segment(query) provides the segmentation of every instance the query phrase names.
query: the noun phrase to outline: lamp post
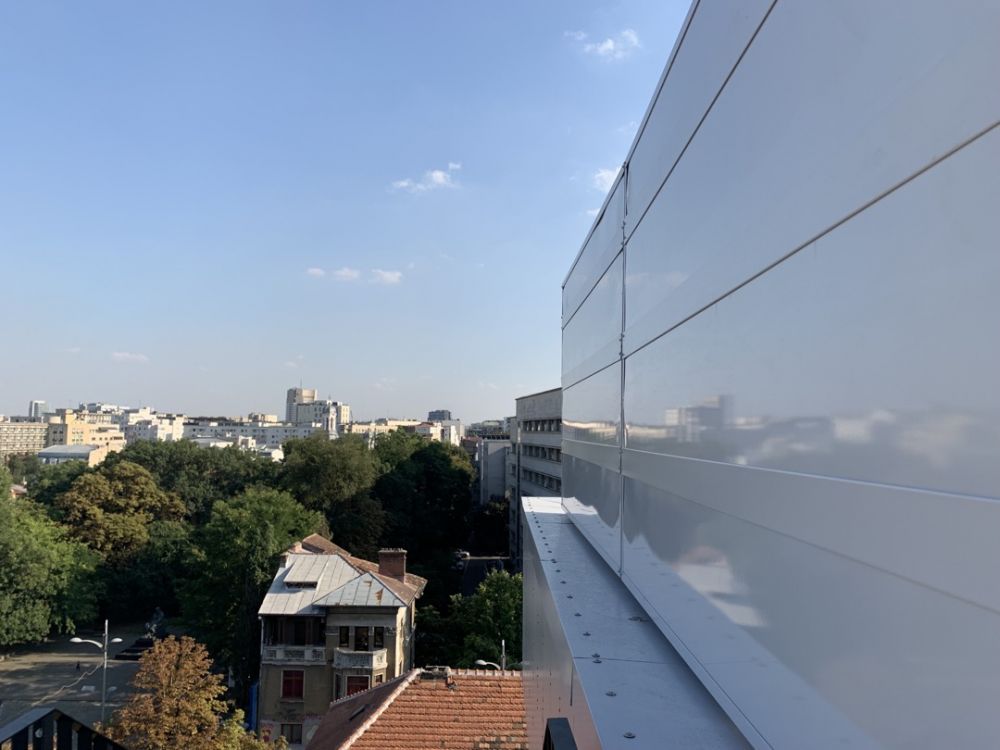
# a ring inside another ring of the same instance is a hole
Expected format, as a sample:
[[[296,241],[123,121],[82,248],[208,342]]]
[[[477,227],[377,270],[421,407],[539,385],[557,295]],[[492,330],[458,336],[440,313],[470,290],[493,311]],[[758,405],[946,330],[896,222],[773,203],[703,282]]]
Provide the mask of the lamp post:
[[[493,662],[490,662],[479,659],[474,662],[476,666],[489,666],[502,671],[506,670],[506,662],[505,639],[500,642],[502,647],[501,660],[501,664],[497,664]]]
[[[94,645],[101,649],[103,654],[102,688],[101,695],[101,723],[103,726],[105,722],[106,704],[106,683],[108,659],[108,650],[109,644],[121,643],[123,639],[116,637],[109,641],[109,627],[108,620],[105,620],[103,642],[75,637],[70,639],[70,643],[86,643]]]

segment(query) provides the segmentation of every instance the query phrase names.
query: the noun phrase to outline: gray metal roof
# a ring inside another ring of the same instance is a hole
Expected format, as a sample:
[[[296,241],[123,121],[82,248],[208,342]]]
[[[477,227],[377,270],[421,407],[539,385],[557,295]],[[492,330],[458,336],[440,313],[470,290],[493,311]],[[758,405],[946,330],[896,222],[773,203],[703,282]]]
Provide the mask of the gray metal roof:
[[[99,446],[87,444],[88,445],[56,445],[50,446],[39,451],[38,455],[43,457],[50,456],[63,456],[78,455],[86,457]]]
[[[382,606],[401,607],[406,605],[393,591],[370,573],[366,573],[349,581],[314,603],[318,606],[328,607],[335,606],[378,607]]]
[[[407,605],[383,583],[370,573],[364,573],[337,554],[289,553],[283,566],[278,571],[257,614],[262,615],[322,615],[326,606],[374,606],[397,607]]]

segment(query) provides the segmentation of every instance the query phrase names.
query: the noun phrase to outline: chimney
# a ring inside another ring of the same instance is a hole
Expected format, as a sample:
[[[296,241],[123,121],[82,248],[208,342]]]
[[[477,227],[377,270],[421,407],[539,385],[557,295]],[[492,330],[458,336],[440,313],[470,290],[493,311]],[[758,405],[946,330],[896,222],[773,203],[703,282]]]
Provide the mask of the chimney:
[[[386,576],[404,580],[406,571],[406,559],[407,553],[406,549],[393,548],[389,549],[381,549],[379,552],[379,573]]]

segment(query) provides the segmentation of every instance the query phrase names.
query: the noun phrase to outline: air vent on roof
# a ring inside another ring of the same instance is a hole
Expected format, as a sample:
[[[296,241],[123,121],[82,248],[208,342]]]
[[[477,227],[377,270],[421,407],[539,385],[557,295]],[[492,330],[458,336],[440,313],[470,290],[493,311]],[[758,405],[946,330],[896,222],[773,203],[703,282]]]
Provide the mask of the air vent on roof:
[[[286,585],[288,588],[307,589],[316,589],[318,583],[314,581],[294,581],[290,582],[286,580]]]

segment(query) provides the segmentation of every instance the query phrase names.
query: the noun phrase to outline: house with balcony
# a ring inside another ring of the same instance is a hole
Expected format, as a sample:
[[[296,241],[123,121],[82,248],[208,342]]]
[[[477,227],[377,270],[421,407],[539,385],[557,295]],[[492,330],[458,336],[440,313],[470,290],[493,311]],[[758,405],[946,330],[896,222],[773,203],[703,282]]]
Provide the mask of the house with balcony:
[[[284,555],[259,612],[262,628],[260,687],[258,696],[261,736],[273,738],[284,736],[292,748],[305,746],[332,702],[400,676],[412,668],[416,599],[422,594],[427,580],[406,572],[406,550],[381,549],[378,563],[358,558],[319,535],[312,535],[292,546]]]

